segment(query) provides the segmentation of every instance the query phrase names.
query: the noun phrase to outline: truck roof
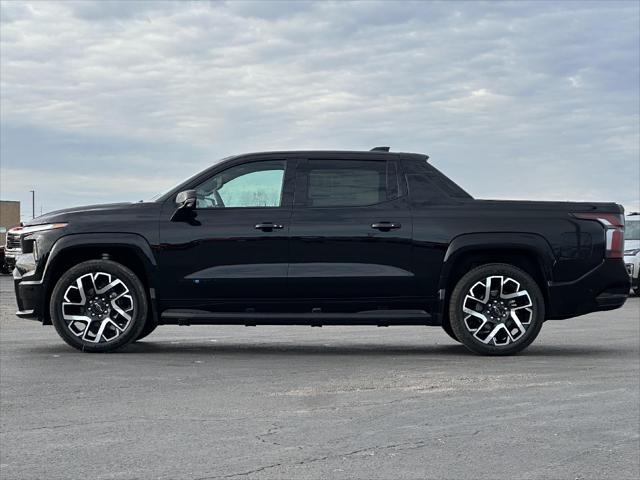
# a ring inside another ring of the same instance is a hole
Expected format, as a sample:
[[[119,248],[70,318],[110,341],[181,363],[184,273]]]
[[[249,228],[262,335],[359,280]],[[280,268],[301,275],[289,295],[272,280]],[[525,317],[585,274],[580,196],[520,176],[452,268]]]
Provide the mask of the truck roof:
[[[388,147],[377,147],[368,151],[330,150],[303,150],[273,151],[255,152],[235,155],[222,160],[228,160],[258,156],[263,157],[296,158],[310,158],[345,159],[345,160],[357,158],[377,158],[386,157],[403,160],[418,160],[427,161],[430,157],[424,154],[408,152],[394,152],[383,150]]]

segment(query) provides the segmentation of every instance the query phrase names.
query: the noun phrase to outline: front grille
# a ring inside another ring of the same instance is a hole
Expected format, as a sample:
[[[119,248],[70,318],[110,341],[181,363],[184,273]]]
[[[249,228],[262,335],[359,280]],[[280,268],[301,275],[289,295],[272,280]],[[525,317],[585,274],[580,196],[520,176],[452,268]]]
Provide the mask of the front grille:
[[[20,249],[21,247],[20,236],[18,235],[8,234],[7,237],[6,248],[9,249]]]

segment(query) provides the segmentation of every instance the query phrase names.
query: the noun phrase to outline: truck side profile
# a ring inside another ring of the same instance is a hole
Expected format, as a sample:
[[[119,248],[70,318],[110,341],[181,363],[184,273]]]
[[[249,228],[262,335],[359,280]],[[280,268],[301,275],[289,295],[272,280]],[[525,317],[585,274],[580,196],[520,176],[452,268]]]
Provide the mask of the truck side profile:
[[[521,351],[534,340],[546,320],[562,319],[623,306],[631,285],[623,259],[624,209],[615,203],[590,203],[476,200],[429,163],[427,155],[391,152],[382,146],[368,152],[320,151],[264,152],[231,157],[198,174],[153,201],[80,207],[50,213],[25,223],[20,231],[22,254],[17,258],[14,279],[19,316],[51,324],[68,344],[84,351],[105,353],[147,336],[159,325],[175,324],[306,325],[441,325],[450,336],[477,354],[506,355]]]

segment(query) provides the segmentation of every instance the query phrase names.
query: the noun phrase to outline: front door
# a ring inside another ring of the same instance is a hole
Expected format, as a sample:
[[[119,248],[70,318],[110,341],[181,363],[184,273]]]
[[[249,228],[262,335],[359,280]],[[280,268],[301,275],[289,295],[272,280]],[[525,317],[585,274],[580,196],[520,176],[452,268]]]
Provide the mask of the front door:
[[[197,200],[194,218],[187,221],[169,221],[175,206],[171,200],[164,212],[160,227],[161,249],[159,263],[162,279],[159,295],[161,308],[189,308],[233,312],[270,310],[270,305],[277,305],[278,299],[286,296],[288,257],[288,248],[295,160],[263,160],[234,165],[216,173],[195,187]]]
[[[358,311],[380,308],[390,309],[403,307],[405,302],[415,295],[415,277],[411,260],[412,244],[412,221],[410,211],[400,187],[397,162],[384,160],[323,159],[301,161],[296,180],[296,201],[291,220],[290,241],[291,252],[289,269],[290,293],[304,309],[310,308],[325,311]]]

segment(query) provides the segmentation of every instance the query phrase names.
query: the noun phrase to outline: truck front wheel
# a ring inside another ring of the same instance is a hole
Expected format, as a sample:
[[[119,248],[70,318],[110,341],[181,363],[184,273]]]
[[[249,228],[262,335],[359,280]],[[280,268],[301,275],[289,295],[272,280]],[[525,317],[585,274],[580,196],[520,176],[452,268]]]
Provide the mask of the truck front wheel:
[[[89,352],[111,352],[137,339],[143,330],[147,316],[147,301],[144,288],[138,277],[127,267],[110,260],[89,260],[74,266],[61,276],[54,287],[50,301],[50,313],[54,327],[65,342],[77,349]]]
[[[511,355],[524,349],[537,337],[544,321],[544,298],[535,280],[526,272],[512,265],[495,263],[480,266],[470,271],[459,280],[454,289],[450,300],[449,309],[450,324],[454,334],[463,345],[474,353],[486,355]]]
[[[460,340],[458,339],[453,331],[448,319],[444,322],[443,321],[442,327],[445,332],[450,338],[459,343],[460,343]]]
[[[139,341],[143,339],[149,335],[154,332],[158,325],[150,319],[148,319],[140,333],[135,339],[134,341]]]

